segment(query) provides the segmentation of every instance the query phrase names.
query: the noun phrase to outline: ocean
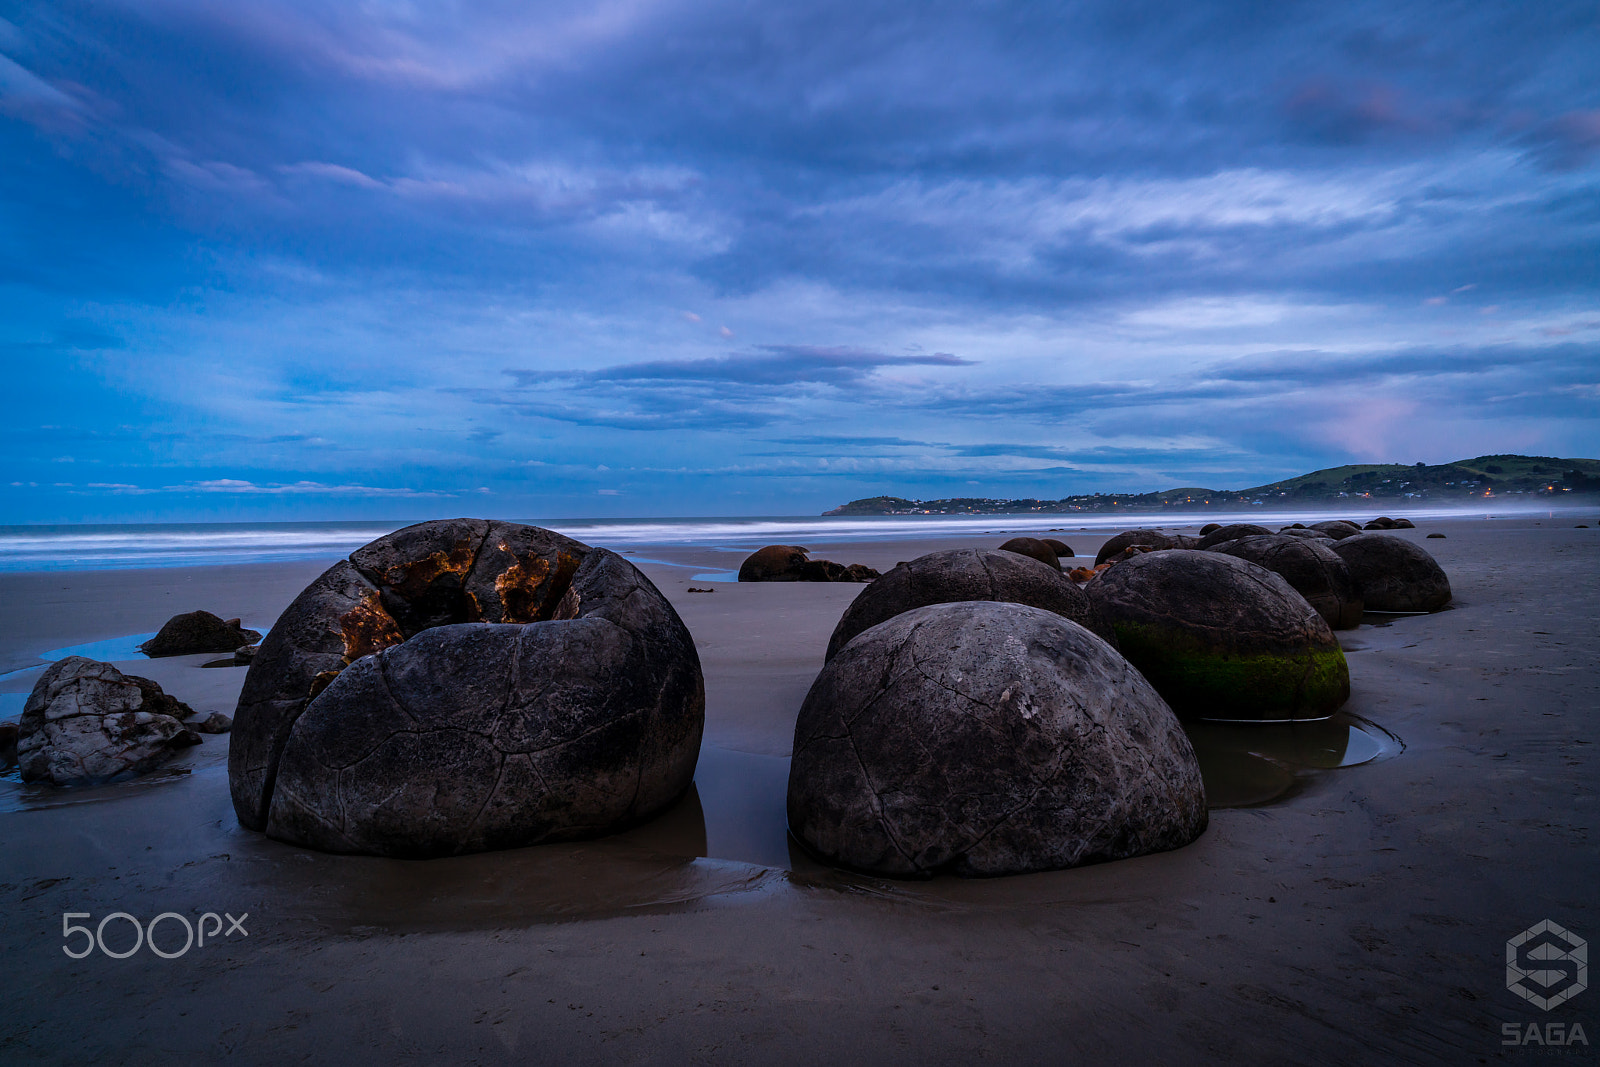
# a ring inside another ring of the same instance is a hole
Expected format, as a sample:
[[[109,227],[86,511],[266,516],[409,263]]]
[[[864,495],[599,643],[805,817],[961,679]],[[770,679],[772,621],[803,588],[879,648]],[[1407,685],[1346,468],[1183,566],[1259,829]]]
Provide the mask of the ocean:
[[[1269,527],[1338,516],[1335,510],[1307,512],[1256,508],[1214,513],[1023,514],[963,516],[802,517],[743,517],[529,520],[588,544],[620,549],[693,546],[751,550],[772,543],[819,544],[860,541],[912,540],[983,535],[1117,530],[1156,525],[1175,527],[1207,522],[1255,522]],[[150,568],[337,558],[378,537],[408,524],[405,520],[309,522],[0,526],[0,572]],[[1485,511],[1481,506],[1392,512],[1441,518],[1494,518],[1541,509]],[[1352,518],[1365,512],[1350,508]]]

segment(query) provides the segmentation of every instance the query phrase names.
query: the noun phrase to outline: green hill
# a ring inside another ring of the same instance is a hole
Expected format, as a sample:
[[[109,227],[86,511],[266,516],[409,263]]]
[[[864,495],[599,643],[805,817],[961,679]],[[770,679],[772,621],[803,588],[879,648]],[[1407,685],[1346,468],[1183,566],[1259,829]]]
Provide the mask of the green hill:
[[[926,501],[887,496],[860,499],[823,513],[835,515],[1055,513],[1078,511],[1150,510],[1168,511],[1270,503],[1309,505],[1340,502],[1383,501],[1418,504],[1505,497],[1552,497],[1600,492],[1600,460],[1499,454],[1481,456],[1443,464],[1361,464],[1338,466],[1242,490],[1217,490],[1190,486],[1158,492],[1129,494],[1103,493],[1070,496],[1055,500],[1024,499],[952,498]]]

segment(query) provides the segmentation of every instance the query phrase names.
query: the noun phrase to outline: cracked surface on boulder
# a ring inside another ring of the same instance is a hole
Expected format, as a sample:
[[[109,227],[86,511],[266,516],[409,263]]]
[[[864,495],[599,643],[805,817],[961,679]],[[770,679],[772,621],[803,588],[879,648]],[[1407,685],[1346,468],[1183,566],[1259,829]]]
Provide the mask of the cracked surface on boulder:
[[[1050,611],[1015,603],[965,601],[926,606],[902,613],[859,635],[825,666],[808,693],[797,720],[788,795],[789,828],[809,849],[834,864],[896,877],[929,877],[939,873],[985,876],[1064,868],[1175,848],[1193,841],[1207,825],[1204,789],[1192,747],[1173,713],[1140,673],[1095,634]]]
[[[1004,550],[957,549],[930,553],[894,567],[868,586],[845,610],[830,639],[825,659],[831,660],[854,636],[903,612],[928,605],[964,601],[988,601],[1021,603],[1046,610],[1083,625],[1114,645],[1116,640],[1110,626],[1102,620],[1085,593],[1059,571],[1034,559]]]
[[[620,557],[536,527],[480,520],[445,520],[407,528],[365,546],[315,580],[291,605],[263,643],[245,681],[233,729],[229,781],[241,824],[282,839],[330,851],[421,857],[501,848],[605,833],[648,816],[673,801],[692,781],[704,719],[703,681],[692,638],[672,607],[637,569]]]
[[[137,776],[151,771],[200,739],[180,721],[194,712],[149,679],[125,675],[111,664],[73,655],[50,666],[35,684],[26,701],[18,729],[17,751],[20,775],[27,782],[43,781],[58,785],[93,784]]]

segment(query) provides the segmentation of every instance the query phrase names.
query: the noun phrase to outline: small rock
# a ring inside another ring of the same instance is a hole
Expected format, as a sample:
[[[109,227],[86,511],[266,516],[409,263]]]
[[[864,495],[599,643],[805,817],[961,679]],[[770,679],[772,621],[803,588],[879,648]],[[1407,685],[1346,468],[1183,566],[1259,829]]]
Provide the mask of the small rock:
[[[18,724],[13,722],[0,723],[0,765],[9,766],[15,763],[17,759]]]
[[[202,668],[223,668],[239,666],[240,665],[233,656],[231,656],[208,661],[200,665]]]
[[[202,733],[211,734],[222,734],[230,732],[232,728],[232,718],[220,712],[215,711],[195,725],[195,729]]]
[[[1431,533],[1425,536],[1430,539],[1445,539],[1446,535],[1439,533]]]
[[[714,593],[716,589],[710,588],[687,587],[686,592],[689,593]]]
[[[259,644],[250,644],[239,647],[235,652],[233,657],[236,664],[247,666],[253,663],[256,653],[259,648]]]
[[[144,774],[172,758],[178,749],[199,743],[199,737],[180,721],[194,712],[166,693],[153,681],[120,673],[113,665],[73,655],[55,663],[41,676],[28,697],[18,729],[18,761],[23,781],[70,785],[105,782]]]
[[[196,611],[171,617],[154,637],[139,646],[141,652],[150,657],[172,656],[207,652],[230,652],[261,639],[260,633],[242,628],[237,619],[224,620],[207,611]]]

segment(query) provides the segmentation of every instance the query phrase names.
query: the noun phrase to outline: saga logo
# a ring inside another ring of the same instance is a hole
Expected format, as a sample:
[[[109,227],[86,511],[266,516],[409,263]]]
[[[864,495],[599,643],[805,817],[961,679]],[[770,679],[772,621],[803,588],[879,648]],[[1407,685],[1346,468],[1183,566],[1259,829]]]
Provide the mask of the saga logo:
[[[1509,990],[1542,1010],[1549,1010],[1569,1000],[1587,988],[1587,944],[1585,940],[1547,919],[1515,936],[1506,943],[1506,983]]]
[[[1502,1046],[1574,1046],[1579,1045],[1588,1046],[1589,1042],[1581,1023],[1573,1023],[1569,1028],[1565,1023],[1551,1022],[1541,1025],[1537,1023],[1520,1024],[1513,1022],[1507,1022],[1502,1025]]]

